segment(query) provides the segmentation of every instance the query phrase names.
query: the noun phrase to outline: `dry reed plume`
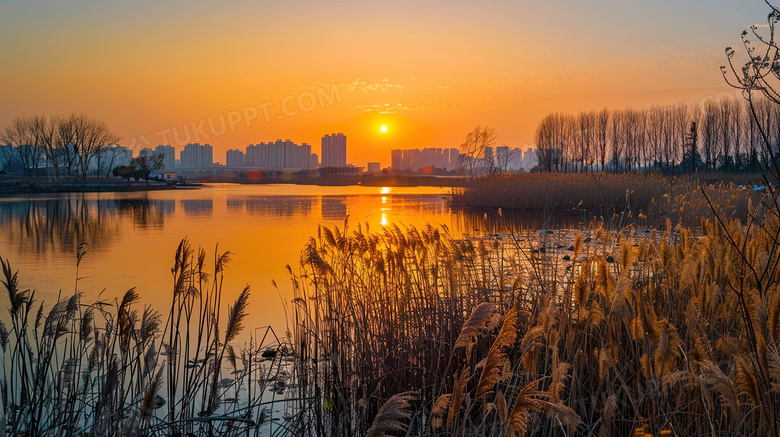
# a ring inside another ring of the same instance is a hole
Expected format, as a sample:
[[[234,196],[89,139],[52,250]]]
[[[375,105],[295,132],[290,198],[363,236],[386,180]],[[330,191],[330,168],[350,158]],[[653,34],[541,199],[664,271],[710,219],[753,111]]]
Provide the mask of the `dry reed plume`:
[[[576,238],[570,248],[544,244],[511,236],[453,239],[444,230],[386,227],[378,231],[321,228],[303,251],[299,273],[292,275],[294,287],[295,351],[301,373],[298,433],[309,435],[537,435],[777,435],[780,430],[780,359],[777,343],[780,338],[780,243],[780,221],[774,216],[763,222],[730,220],[719,223],[703,220],[699,236],[669,221],[663,234],[611,233],[598,228]]]
[[[270,329],[260,339],[255,332],[249,336],[249,344],[239,348],[236,341],[243,327],[249,296],[249,286],[227,310],[227,320],[223,322],[222,276],[229,260],[229,253],[215,253],[213,268],[207,271],[205,250],[194,251],[185,238],[179,246],[175,257],[171,306],[165,317],[149,307],[138,308],[141,293],[131,288],[120,299],[83,304],[76,278],[74,295],[62,298],[47,311],[44,303],[36,300],[34,291],[23,289],[9,261],[1,259],[3,284],[9,300],[8,314],[0,324],[0,351],[4,356],[0,371],[0,395],[2,399],[0,431],[19,436],[190,435],[259,435],[261,429],[267,430],[270,408],[285,390],[289,376],[282,347]],[[76,258],[77,269],[86,253],[86,245],[79,245]]]

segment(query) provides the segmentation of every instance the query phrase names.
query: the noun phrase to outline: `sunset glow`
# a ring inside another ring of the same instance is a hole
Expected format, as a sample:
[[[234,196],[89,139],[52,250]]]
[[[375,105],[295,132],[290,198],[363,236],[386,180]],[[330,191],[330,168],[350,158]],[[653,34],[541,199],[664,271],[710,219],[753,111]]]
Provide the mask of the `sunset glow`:
[[[497,129],[499,142],[519,148],[532,143],[535,125],[548,112],[667,104],[685,100],[695,102],[728,90],[717,67],[725,62],[723,51],[747,24],[764,18],[764,3],[721,0],[705,3],[664,1],[615,7],[611,2],[516,3],[510,2],[443,4],[411,1],[394,2],[391,13],[373,3],[345,2],[336,6],[306,0],[300,4],[236,1],[226,3],[168,1],[161,4],[149,1],[118,4],[42,1],[0,3],[0,38],[8,42],[0,53],[1,126],[17,115],[82,111],[100,116],[122,136],[121,144],[138,148],[166,143],[180,147],[191,141],[214,145],[215,161],[224,161],[225,150],[280,138],[313,145],[319,154],[319,138],[330,132],[344,132],[349,139],[348,161],[362,166],[369,160],[389,166],[389,150],[394,147],[458,147],[472,127],[484,123]]]

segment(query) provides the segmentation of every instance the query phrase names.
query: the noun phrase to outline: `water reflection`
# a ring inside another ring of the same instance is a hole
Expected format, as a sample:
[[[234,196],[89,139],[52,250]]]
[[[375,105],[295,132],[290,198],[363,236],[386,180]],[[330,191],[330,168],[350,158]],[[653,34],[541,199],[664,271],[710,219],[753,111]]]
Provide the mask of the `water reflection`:
[[[149,198],[147,194],[128,196],[105,194],[78,194],[12,199],[0,202],[0,224],[4,237],[12,240],[10,244],[38,254],[48,253],[73,254],[80,242],[87,242],[95,249],[110,245],[121,233],[141,229],[163,229],[177,214],[177,203],[186,218],[215,219],[214,210],[221,200],[226,207],[228,221],[240,220],[243,215],[282,218],[308,218],[312,231],[320,221],[342,221],[349,215],[351,221],[367,221],[382,225],[395,222],[418,225],[427,223],[446,225],[456,234],[520,232],[533,229],[578,228],[584,226],[590,218],[577,214],[506,211],[500,218],[496,210],[467,209],[451,210],[446,200],[440,195],[378,193],[374,195],[322,195],[318,196],[246,195],[227,194],[223,199],[216,199],[204,190],[200,198],[169,198],[161,194],[156,198]],[[316,208],[320,210],[320,216],[311,215]]]
[[[106,201],[107,207],[103,208],[102,212],[104,216],[123,215],[121,216],[130,215],[135,226],[141,228],[161,228],[164,226],[166,217],[175,214],[176,206],[175,200],[169,200],[161,199],[151,200],[147,198],[120,198]]]
[[[323,196],[321,203],[321,215],[324,220],[344,220],[347,216],[347,202],[348,196]]]
[[[432,217],[450,213],[450,208],[445,199],[440,196],[431,195],[421,196],[399,195],[395,195],[389,198],[389,202],[386,201],[387,197],[383,197],[383,207],[390,206],[386,210],[393,211],[394,215],[428,215]]]
[[[312,210],[312,206],[315,200],[314,196],[227,196],[227,209],[232,214],[236,214],[247,213],[253,215],[258,215],[278,217],[305,217],[311,215]]]
[[[64,199],[22,200],[2,203],[0,210],[0,227],[5,235],[13,235],[16,240],[28,250],[36,254],[51,253],[74,253],[79,243],[93,241],[97,239],[110,240],[119,232],[119,226],[113,218],[101,212],[111,205],[104,202],[87,201],[83,198]]]
[[[198,217],[210,217],[213,212],[213,199],[182,199],[180,203],[185,214],[185,216]]]

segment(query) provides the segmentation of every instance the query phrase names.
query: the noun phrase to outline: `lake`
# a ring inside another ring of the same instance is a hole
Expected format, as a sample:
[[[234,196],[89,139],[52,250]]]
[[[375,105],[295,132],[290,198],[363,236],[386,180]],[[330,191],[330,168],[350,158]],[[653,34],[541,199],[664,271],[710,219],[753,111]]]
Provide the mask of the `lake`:
[[[486,222],[484,211],[463,211],[449,208],[449,188],[427,187],[403,188],[350,186],[340,187],[301,185],[251,185],[213,184],[199,190],[180,190],[122,193],[57,193],[0,198],[0,256],[10,261],[13,269],[18,270],[22,288],[36,289],[36,297],[53,305],[59,293],[70,295],[76,287],[76,249],[81,242],[89,245],[78,271],[78,289],[85,294],[83,302],[119,297],[135,286],[142,298],[141,304],[164,310],[168,309],[172,290],[171,269],[176,248],[182,238],[188,237],[194,247],[203,247],[207,254],[207,266],[213,263],[215,251],[229,251],[234,254],[225,275],[223,292],[230,303],[248,283],[251,287],[250,326],[272,325],[280,335],[286,326],[284,309],[292,293],[285,266],[290,265],[296,272],[300,253],[309,238],[316,235],[318,225],[343,227],[347,217],[350,229],[360,225],[375,231],[392,222],[401,226],[446,226],[454,236],[483,231],[494,232],[498,222],[497,213],[490,212]],[[542,214],[526,214],[521,221],[515,221],[516,228],[541,228],[547,225]],[[557,225],[575,226],[578,220],[574,217]],[[3,293],[0,302],[8,303]]]

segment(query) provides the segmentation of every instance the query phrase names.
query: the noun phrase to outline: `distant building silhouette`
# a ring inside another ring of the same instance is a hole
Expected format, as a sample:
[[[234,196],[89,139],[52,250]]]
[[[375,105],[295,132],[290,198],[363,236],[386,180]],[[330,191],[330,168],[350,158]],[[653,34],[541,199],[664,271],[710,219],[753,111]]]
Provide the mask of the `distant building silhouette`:
[[[173,169],[176,165],[176,160],[175,147],[168,145],[159,145],[154,149],[155,154],[163,154],[163,163],[166,169]]]
[[[322,137],[322,149],[321,158],[323,167],[344,167],[347,165],[346,158],[346,136],[341,133],[333,134]]]
[[[367,173],[372,174],[374,174],[380,172],[381,168],[381,166],[379,162],[368,162],[367,165]]]
[[[403,150],[399,149],[393,149],[395,150],[391,150],[391,169],[395,169],[400,170],[402,166],[403,156]]]
[[[244,156],[244,152],[238,149],[229,149],[226,153],[226,162],[225,160],[227,166],[244,166],[245,164]]]
[[[458,150],[454,148],[447,149],[437,148],[426,148],[421,150],[416,148],[414,149],[397,149],[391,150],[391,168],[395,170],[407,170],[416,171],[426,167],[435,167],[441,169],[454,170],[460,167]]]
[[[184,147],[184,150],[180,152],[180,162],[182,167],[188,168],[209,167],[213,165],[213,147],[207,144],[203,145],[198,143],[188,144]]]
[[[261,143],[253,145],[249,145],[243,158],[243,165],[250,167],[265,169],[287,170],[291,171],[310,170],[316,168],[318,158],[316,154],[311,154],[311,146],[305,143],[298,145],[288,139],[283,141],[279,139],[275,142],[271,143]]]

